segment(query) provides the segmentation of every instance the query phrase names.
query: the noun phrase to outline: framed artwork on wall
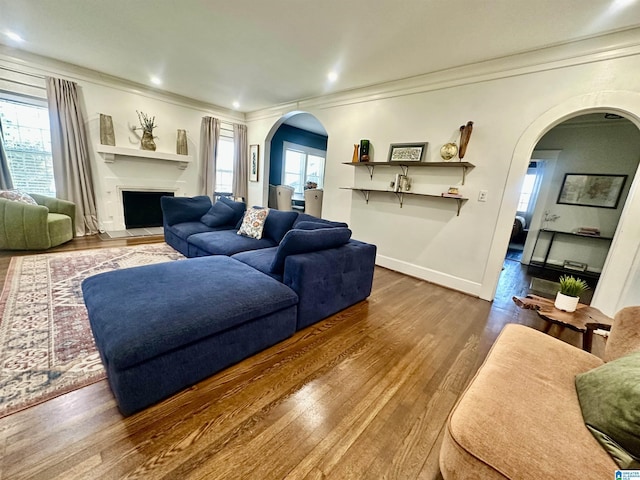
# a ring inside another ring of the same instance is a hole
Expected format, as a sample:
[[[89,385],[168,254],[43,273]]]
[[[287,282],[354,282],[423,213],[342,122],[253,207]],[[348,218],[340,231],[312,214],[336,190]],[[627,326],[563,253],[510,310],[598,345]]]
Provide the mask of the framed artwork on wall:
[[[252,182],[258,182],[259,154],[259,147],[258,143],[253,145],[250,145],[249,150],[249,180]]]
[[[616,209],[618,204],[628,175],[603,174],[579,174],[567,173],[564,178],[557,203],[580,206],[586,206]]]
[[[426,142],[421,143],[405,143],[391,144],[389,152],[388,162],[422,162],[428,143]]]

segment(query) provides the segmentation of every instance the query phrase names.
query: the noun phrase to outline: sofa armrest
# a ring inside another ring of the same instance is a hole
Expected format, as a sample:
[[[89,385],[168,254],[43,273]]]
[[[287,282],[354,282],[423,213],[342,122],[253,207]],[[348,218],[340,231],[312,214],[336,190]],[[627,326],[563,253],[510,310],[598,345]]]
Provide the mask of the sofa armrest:
[[[0,249],[45,249],[50,247],[50,242],[48,228],[47,217],[49,213],[49,209],[45,206],[41,205],[32,205],[8,200],[4,199],[0,199]]]
[[[283,283],[293,289],[299,296],[297,330],[304,328],[341,310],[367,298],[371,292],[375,264],[376,246],[351,239],[347,244],[340,247],[308,253],[287,256],[284,268]]]
[[[163,219],[165,224],[170,226],[174,224],[199,220],[212,206],[211,198],[207,196],[183,197],[177,197],[163,196],[161,199],[161,206],[163,214]]]
[[[607,362],[636,351],[640,351],[640,306],[631,306],[622,309],[616,313],[605,348],[604,359]]]
[[[76,206],[74,202],[38,194],[30,194],[39,205],[46,206],[49,210],[50,213],[63,214],[70,217],[72,222],[72,231],[75,237],[76,228]]]

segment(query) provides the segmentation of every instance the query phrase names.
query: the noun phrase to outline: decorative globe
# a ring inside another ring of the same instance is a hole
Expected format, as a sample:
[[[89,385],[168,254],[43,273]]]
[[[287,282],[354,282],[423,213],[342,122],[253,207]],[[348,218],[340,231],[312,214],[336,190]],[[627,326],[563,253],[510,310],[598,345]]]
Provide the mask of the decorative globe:
[[[458,146],[454,143],[447,143],[442,146],[440,152],[441,157],[446,161],[450,160],[457,155],[458,151]]]

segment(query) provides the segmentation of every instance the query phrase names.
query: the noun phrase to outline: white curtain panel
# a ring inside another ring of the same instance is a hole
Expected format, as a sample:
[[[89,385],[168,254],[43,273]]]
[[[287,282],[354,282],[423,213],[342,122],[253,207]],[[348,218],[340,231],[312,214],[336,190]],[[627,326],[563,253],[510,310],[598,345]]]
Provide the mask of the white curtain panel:
[[[216,118],[207,116],[202,118],[201,124],[200,141],[200,171],[201,181],[200,190],[202,195],[210,196],[215,201],[214,195],[216,178],[216,169],[217,149],[220,132],[220,121]]]
[[[1,119],[0,122],[0,189],[5,190],[14,189],[12,179],[9,168],[8,161],[4,145],[4,140]]]
[[[247,125],[233,124],[234,140],[234,168],[232,189],[234,197],[242,197],[246,202],[248,191],[248,154],[247,131]]]
[[[90,235],[98,233],[97,211],[85,129],[85,122],[80,103],[77,84],[73,82],[51,77],[45,77],[46,85],[51,132],[52,152],[54,175],[57,197],[71,201],[76,204],[76,236]]]

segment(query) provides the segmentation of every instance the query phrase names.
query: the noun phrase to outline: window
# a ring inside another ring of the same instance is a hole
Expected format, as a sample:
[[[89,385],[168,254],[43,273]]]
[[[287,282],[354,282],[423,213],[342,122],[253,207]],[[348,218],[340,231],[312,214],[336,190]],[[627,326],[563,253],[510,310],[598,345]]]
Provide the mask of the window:
[[[227,195],[231,195],[232,191],[234,167],[234,146],[233,131],[231,125],[227,126],[223,124],[220,130],[220,135],[218,143],[216,163],[216,177],[215,194],[219,195],[223,194]]]
[[[527,173],[525,177],[524,183],[522,188],[518,205],[517,210],[519,212],[527,212],[536,181],[536,173]]]
[[[2,123],[6,153],[14,187],[29,193],[36,193],[55,197],[55,191],[48,110],[45,106],[23,103],[4,99],[0,99],[0,116]]]
[[[326,152],[325,151],[312,148],[287,142],[284,142],[284,156],[283,165],[282,184],[290,186],[294,188],[294,193],[302,195],[304,192],[304,187],[307,182],[312,182],[317,184],[317,188],[323,188],[324,172]]]

